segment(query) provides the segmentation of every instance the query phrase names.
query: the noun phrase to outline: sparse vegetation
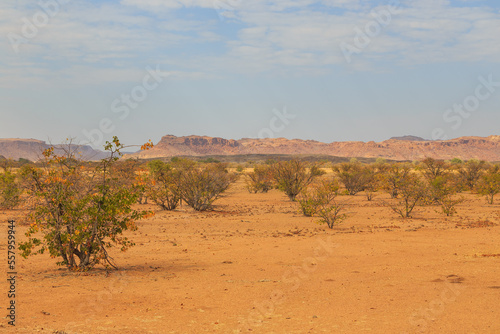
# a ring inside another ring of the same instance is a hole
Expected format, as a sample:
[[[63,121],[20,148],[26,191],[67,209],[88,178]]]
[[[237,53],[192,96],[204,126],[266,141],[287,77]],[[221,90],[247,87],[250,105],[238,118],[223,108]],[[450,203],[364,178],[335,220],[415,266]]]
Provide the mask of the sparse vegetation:
[[[309,185],[311,184],[316,177],[325,174],[315,164],[308,168],[307,163],[296,159],[293,160],[277,162],[272,165],[272,170],[273,176],[277,184],[278,188],[284,192],[288,196],[290,200],[295,201],[297,196]]]
[[[153,202],[165,210],[175,210],[179,204],[181,198],[179,186],[179,178],[180,174],[178,170],[176,170],[169,164],[159,160],[155,160],[148,163],[148,166],[150,178],[147,183],[146,194]]]
[[[480,177],[476,187],[478,194],[486,196],[489,204],[494,204],[494,198],[500,191],[500,165],[495,165],[490,167],[487,172]]]
[[[211,210],[213,202],[219,198],[237,178],[237,175],[229,173],[225,165],[220,163],[213,163],[203,166],[196,166],[194,162],[182,159],[174,164],[178,174],[178,190],[180,198],[196,211],[204,211]]]
[[[26,233],[27,241],[20,243],[21,256],[26,257],[35,254],[41,254],[48,251],[52,257],[57,257],[63,259],[57,264],[64,265],[73,270],[87,270],[101,263],[116,268],[107,250],[114,245],[118,245],[123,252],[135,244],[126,237],[122,237],[123,231],[136,229],[135,221],[148,216],[150,212],[133,210],[132,205],[137,201],[137,194],[129,187],[124,186],[116,177],[115,165],[123,147],[115,136],[113,141],[104,147],[110,154],[109,158],[104,159],[93,169],[85,168],[85,164],[75,158],[75,153],[72,146],[68,144],[64,155],[56,155],[53,148],[44,151],[45,168],[28,167],[23,169],[23,175],[27,183],[31,185],[28,189],[37,201],[34,209],[28,218],[32,222]]]
[[[262,193],[266,193],[273,188],[273,175],[271,166],[267,165],[258,165],[254,167],[254,171],[247,174],[248,177],[246,181],[247,183],[247,187],[248,191],[252,193],[256,193],[260,192]]]
[[[389,204],[392,210],[398,214],[403,218],[410,218],[414,209],[417,205],[421,204],[426,197],[427,189],[425,185],[415,173],[409,173],[405,178],[398,181],[398,198]]]
[[[16,174],[12,171],[7,162],[7,160],[4,160],[4,164],[0,167],[3,167],[3,171],[0,171],[0,209],[12,209],[16,207],[20,204],[20,199],[22,192],[18,182]]]
[[[333,167],[333,171],[337,174],[337,176],[346,189],[349,195],[355,195],[359,192],[363,191],[369,187],[369,185],[375,181],[375,176],[374,172],[369,167],[363,166],[360,162],[356,161],[352,161],[347,163],[341,163]]]

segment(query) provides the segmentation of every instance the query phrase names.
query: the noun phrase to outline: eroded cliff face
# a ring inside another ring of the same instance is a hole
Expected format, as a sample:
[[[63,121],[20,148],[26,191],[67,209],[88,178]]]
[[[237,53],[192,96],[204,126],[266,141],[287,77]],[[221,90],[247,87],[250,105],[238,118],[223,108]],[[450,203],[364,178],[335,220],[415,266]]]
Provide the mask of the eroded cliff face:
[[[385,158],[399,160],[418,160],[427,157],[432,157],[438,159],[446,159],[459,158],[467,160],[472,158],[491,161],[500,161],[500,136],[480,137],[465,137],[444,141],[427,141],[402,139],[392,139],[381,142],[340,142],[326,143],[310,140],[306,140],[278,138],[229,140],[221,138],[201,136],[178,137],[170,135],[163,137],[159,143],[151,150],[130,155],[131,157],[148,158],[179,156],[231,155],[242,154],[316,154],[349,157]]]

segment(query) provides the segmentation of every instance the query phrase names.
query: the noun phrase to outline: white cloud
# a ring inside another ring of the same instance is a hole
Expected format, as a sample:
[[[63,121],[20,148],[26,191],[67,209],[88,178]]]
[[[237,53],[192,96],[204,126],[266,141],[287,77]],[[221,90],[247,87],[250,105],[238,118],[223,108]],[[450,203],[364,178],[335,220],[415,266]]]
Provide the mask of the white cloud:
[[[348,66],[353,69],[374,69],[385,61],[402,66],[455,61],[460,62],[498,62],[500,58],[500,45],[497,40],[500,33],[500,12],[471,3],[472,7],[454,7],[449,0],[423,0],[407,2],[391,20],[359,55],[355,55],[353,64],[347,65],[339,47],[340,42],[353,43],[356,27],[362,29],[375,18],[369,13],[385,6],[367,7],[368,1],[352,0],[253,0],[122,0],[120,4],[104,3],[93,5],[81,0],[74,0],[60,9],[45,27],[39,29],[38,35],[19,47],[19,54],[14,53],[8,40],[4,37],[0,63],[9,64],[9,68],[1,70],[0,84],[39,82],[49,78],[65,78],[69,81],[84,78],[83,82],[104,82],[123,80],[148,65],[161,63],[169,66],[169,70],[187,73],[192,77],[230,73],[310,73],[314,75],[328,72],[331,66]],[[11,32],[21,34],[22,18],[30,18],[41,9],[29,1],[19,1],[15,4],[2,2],[0,8],[4,19],[0,19],[0,35],[6,36]],[[214,9],[213,16],[197,17],[195,13],[181,16],[176,12],[180,8],[197,8]],[[221,15],[230,18],[231,22],[219,22],[217,16],[216,8],[224,9]],[[313,4],[326,6],[321,11]],[[138,12],[137,7],[151,12]]]

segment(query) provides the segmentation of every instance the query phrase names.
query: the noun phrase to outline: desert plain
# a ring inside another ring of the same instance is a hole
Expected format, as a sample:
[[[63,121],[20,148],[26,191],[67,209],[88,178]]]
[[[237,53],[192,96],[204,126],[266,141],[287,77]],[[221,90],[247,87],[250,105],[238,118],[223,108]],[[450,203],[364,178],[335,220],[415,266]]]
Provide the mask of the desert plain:
[[[346,203],[347,220],[332,229],[318,223],[318,218],[302,216],[298,206],[278,190],[252,195],[245,188],[244,178],[240,178],[215,204],[214,211],[200,213],[186,206],[170,211],[162,211],[150,204],[141,206],[156,211],[155,216],[138,222],[138,230],[125,233],[137,244],[125,253],[113,247],[110,252],[119,270],[100,267],[87,272],[73,272],[56,265],[56,260],[45,254],[23,259],[17,254],[16,327],[9,326],[6,317],[8,283],[4,278],[0,300],[3,311],[0,332],[11,333],[314,333],[500,333],[500,205],[488,205],[485,198],[465,192],[466,201],[458,206],[456,216],[446,217],[431,206],[417,207],[412,219],[401,219],[385,204],[391,198],[381,191],[369,202],[363,194],[339,197]],[[0,211],[2,229],[0,249],[5,255],[2,270],[6,271],[7,219],[17,219],[16,239],[22,242],[26,228],[22,220],[23,210]]]

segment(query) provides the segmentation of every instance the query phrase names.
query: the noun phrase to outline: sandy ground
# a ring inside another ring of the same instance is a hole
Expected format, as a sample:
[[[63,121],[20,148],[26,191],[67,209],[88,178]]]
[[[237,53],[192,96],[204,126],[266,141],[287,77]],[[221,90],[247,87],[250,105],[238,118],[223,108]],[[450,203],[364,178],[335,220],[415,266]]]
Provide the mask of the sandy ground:
[[[18,254],[17,309],[17,325],[14,329],[6,323],[8,282],[2,279],[0,304],[3,310],[0,332],[11,333],[322,333],[500,333],[500,206],[487,206],[485,198],[466,194],[467,202],[459,206],[457,216],[447,219],[432,207],[416,208],[415,219],[403,220],[382,204],[389,198],[381,193],[370,203],[363,194],[340,198],[348,201],[349,219],[333,230],[299,214],[297,205],[275,190],[265,194],[248,194],[242,181],[238,181],[216,205],[216,212],[198,213],[186,207],[173,212],[159,211],[154,218],[139,222],[139,230],[128,234],[137,244],[125,254],[114,248],[110,251],[120,270],[97,269],[87,273],[74,273],[58,266],[47,254],[23,260]],[[1,212],[1,250],[7,257],[6,244],[7,218],[21,212]],[[24,226],[17,228],[17,241],[23,240]],[[5,260],[1,268],[6,278],[7,265]]]

